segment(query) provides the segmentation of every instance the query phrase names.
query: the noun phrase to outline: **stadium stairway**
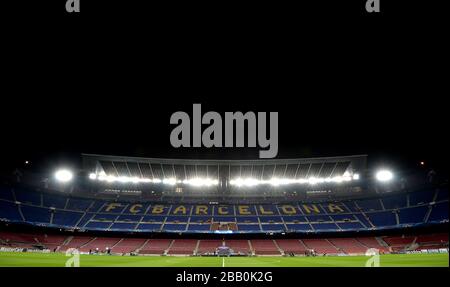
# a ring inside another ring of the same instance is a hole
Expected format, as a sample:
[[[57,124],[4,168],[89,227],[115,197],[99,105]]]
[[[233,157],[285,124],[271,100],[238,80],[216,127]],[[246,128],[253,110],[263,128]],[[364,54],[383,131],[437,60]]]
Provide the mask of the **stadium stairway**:
[[[264,239],[260,240],[251,240],[251,244],[254,250],[256,255],[278,255],[282,254],[280,249],[276,245],[274,241],[275,240],[267,240]]]
[[[174,240],[173,244],[168,248],[167,255],[193,255],[195,251],[195,247],[196,247],[198,240],[188,239],[176,239],[178,240]]]
[[[195,254],[201,255],[204,254],[213,254],[217,249],[219,247],[223,245],[223,241],[221,240],[200,240],[199,239],[198,244]]]
[[[136,249],[135,251],[136,253],[140,253],[140,252],[145,245],[149,242],[149,239],[146,239],[141,246]]]
[[[225,240],[224,245],[230,247],[234,252],[246,254],[254,254],[252,249],[251,244],[249,240]]]
[[[255,255],[255,251],[252,245],[251,240],[248,240],[248,244],[250,249],[251,254],[254,256]]]
[[[346,254],[365,254],[368,248],[362,244],[357,240],[353,238],[335,238],[331,239],[327,240],[338,249]]]
[[[123,238],[110,249],[114,253],[124,254],[134,252],[140,248],[146,241],[145,239],[135,238]]]
[[[197,255],[200,243],[200,240],[197,240],[197,242],[193,253],[195,254],[193,255]]]
[[[170,244],[168,246],[164,251],[164,255],[168,255],[168,253],[170,249],[173,245],[175,242],[175,240],[171,240]]]
[[[344,251],[342,250],[338,247],[331,241],[329,239],[325,239],[326,243],[327,242],[336,249],[338,253],[340,253]]]
[[[276,240],[273,240],[274,245],[275,245],[281,254],[281,255],[285,255],[285,254],[284,250],[281,249],[279,245],[278,245]]]
[[[166,255],[168,250],[172,244],[173,244],[174,240],[166,239],[148,239],[139,249],[139,254],[160,255]]]
[[[307,249],[313,250],[317,253],[324,254],[335,254],[339,253],[335,246],[334,246],[329,242],[325,240],[321,239],[303,239],[304,244],[309,248]]]
[[[306,253],[307,249],[306,247],[301,240],[293,239],[277,239],[276,242],[278,246],[283,252],[285,254],[290,254],[303,255]]]
[[[381,237],[375,237],[375,238],[379,244],[379,245],[383,247],[388,248],[390,247],[388,243],[384,241]]]

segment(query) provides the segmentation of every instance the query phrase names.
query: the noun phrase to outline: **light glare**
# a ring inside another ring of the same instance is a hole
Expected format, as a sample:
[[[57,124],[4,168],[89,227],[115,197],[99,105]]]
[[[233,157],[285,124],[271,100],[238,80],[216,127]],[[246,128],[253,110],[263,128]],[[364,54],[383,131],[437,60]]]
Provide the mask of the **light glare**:
[[[388,170],[381,170],[377,172],[376,177],[378,181],[384,182],[392,180],[393,176],[392,172]]]
[[[63,182],[69,182],[73,177],[73,175],[71,171],[66,169],[60,169],[62,170],[58,170],[55,174],[55,177],[58,181]]]

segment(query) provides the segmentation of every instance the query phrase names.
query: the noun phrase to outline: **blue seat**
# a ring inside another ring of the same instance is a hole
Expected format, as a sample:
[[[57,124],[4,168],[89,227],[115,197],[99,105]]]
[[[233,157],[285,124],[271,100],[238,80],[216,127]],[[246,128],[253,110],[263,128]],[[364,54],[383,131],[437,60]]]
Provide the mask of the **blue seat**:
[[[111,222],[99,222],[91,221],[86,224],[85,228],[89,229],[98,230],[104,230],[108,229],[111,224]]]
[[[399,212],[399,220],[400,224],[414,224],[423,223],[425,217],[427,212],[428,212],[429,208],[428,206],[418,206],[420,207],[415,207],[403,209],[402,208]]]
[[[182,232],[186,230],[186,224],[164,224],[163,229],[163,230],[170,231],[178,231]]]
[[[314,230],[318,230],[321,231],[326,230],[333,231],[338,230],[338,227],[333,223],[322,223],[318,224],[311,224]]]
[[[414,206],[419,205],[426,204],[430,203],[433,199],[435,192],[432,190],[425,190],[427,191],[422,191],[410,193],[409,196],[410,206]]]
[[[214,222],[236,222],[236,218],[233,216],[214,216],[213,219]]]
[[[102,201],[94,201],[94,203],[88,207],[87,211],[90,212],[99,212],[99,210],[103,207],[106,202]]]
[[[133,231],[137,225],[137,223],[127,223],[115,222],[110,228],[110,230],[117,231]]]
[[[288,231],[310,231],[312,230],[310,225],[308,224],[286,224]]]
[[[368,228],[371,228],[372,227],[368,220],[362,215],[364,214],[358,213],[353,215],[362,223],[362,224]]]
[[[340,222],[347,221],[353,221],[357,220],[353,214],[342,214],[340,215],[330,215],[331,219],[335,221],[335,222],[340,221]]]
[[[139,222],[141,220],[142,216],[136,215],[120,215],[116,220],[116,221],[123,222]]]
[[[201,223],[212,222],[212,216],[191,216],[190,222],[193,223]]]
[[[260,226],[257,224],[238,224],[238,230],[241,231],[260,231]]]
[[[403,194],[401,195],[387,196],[382,199],[385,209],[395,209],[402,208],[407,206],[407,200],[406,195]]]
[[[142,218],[142,222],[149,223],[164,222],[166,216],[156,216],[150,215],[146,215]]]
[[[341,229],[346,230],[357,230],[364,229],[364,226],[359,222],[344,222],[340,223],[337,223],[335,224],[341,228]]]
[[[438,189],[438,194],[436,198],[436,202],[442,201],[445,200],[449,200],[449,190],[447,188],[443,188],[439,190]]]
[[[188,229],[190,231],[209,231],[210,229],[210,224],[189,224]]]
[[[332,221],[331,217],[327,215],[310,215],[306,217],[309,222],[323,222]]]
[[[189,219],[189,216],[167,216],[166,218],[166,222],[171,223],[187,223]]]
[[[74,227],[79,221],[83,215],[83,213],[77,212],[58,210],[54,212],[53,221],[52,223],[57,225],[69,227]]]
[[[448,202],[442,202],[444,203],[439,203],[433,206],[428,222],[440,222],[446,220],[448,221],[449,219],[449,209]]]
[[[263,223],[282,223],[282,220],[281,216],[260,216],[259,219],[260,217],[260,222]]]
[[[76,227],[81,228],[83,228],[89,220],[91,220],[94,216],[94,214],[92,213],[85,213],[84,215],[76,226]]]
[[[240,223],[258,223],[258,217],[252,216],[237,216],[236,219],[237,222]]]
[[[64,209],[67,199],[67,197],[62,196],[58,195],[48,194],[43,193],[42,195],[43,197],[43,206],[46,207],[52,207],[60,209]]]
[[[380,202],[379,199],[371,199],[369,200],[357,200],[356,203],[363,211],[373,211],[382,210],[382,207]]]
[[[159,231],[161,228],[161,224],[154,224],[142,223],[144,224],[140,224],[137,226],[137,230],[146,231]]]
[[[68,201],[66,209],[68,210],[81,211],[87,211],[87,210],[91,205],[93,201],[93,200],[86,199],[70,198]],[[93,211],[96,212],[96,210]]]
[[[36,206],[40,206],[41,204],[41,193],[36,191],[22,190],[23,189],[19,190],[15,190],[15,193],[17,201],[22,202],[20,203],[27,204]]]
[[[118,216],[119,215],[111,214],[96,214],[92,220],[101,221],[108,221],[110,222],[115,221]]]
[[[6,219],[10,221],[23,221],[23,220],[19,212],[18,208],[16,204],[11,202],[0,201],[0,219]]]
[[[393,226],[397,224],[395,216],[391,211],[384,211],[386,212],[382,212],[368,213],[367,214],[373,224],[378,227]]]
[[[283,216],[283,219],[285,223],[300,223],[307,222],[305,216]]]
[[[12,188],[1,186],[0,189],[0,199],[2,199],[10,201],[14,201],[13,195],[11,189]]]
[[[21,210],[27,222],[38,223],[50,223],[50,219],[51,215],[50,210],[46,208],[42,208],[33,206],[21,205]]]
[[[285,231],[284,225],[282,224],[262,224],[261,226],[263,231],[265,231],[280,232]]]

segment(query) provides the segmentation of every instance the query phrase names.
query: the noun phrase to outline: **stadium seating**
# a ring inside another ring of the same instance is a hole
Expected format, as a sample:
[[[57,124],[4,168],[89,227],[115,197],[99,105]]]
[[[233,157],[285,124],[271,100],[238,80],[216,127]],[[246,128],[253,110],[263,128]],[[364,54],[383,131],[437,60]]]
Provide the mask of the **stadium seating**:
[[[74,236],[67,239],[66,244],[62,245],[59,249],[59,251],[65,251],[72,248],[79,249],[94,239],[95,238],[93,238],[89,236]]]
[[[301,240],[293,239],[277,239],[276,241],[278,246],[287,254],[293,253],[294,254],[301,254],[301,255],[305,254],[307,249],[303,242]]]
[[[355,239],[364,246],[368,248],[368,249],[372,248],[380,250],[380,252],[385,253],[389,252],[389,249],[387,245],[382,245],[382,241],[374,237],[359,237]]]
[[[250,245],[248,240],[225,240],[225,246],[227,246],[231,248],[234,252],[238,253],[247,254],[251,253]]]
[[[3,186],[0,189],[0,221],[24,222],[38,225],[72,229],[134,232],[213,233],[220,229],[240,233],[277,233],[288,232],[307,233],[311,232],[354,231],[369,229],[389,229],[448,222],[448,189],[425,190],[366,199],[348,200],[342,202],[318,203],[294,202],[285,204],[237,205],[221,205],[220,215],[218,206],[206,205],[206,211],[199,213],[196,205],[116,202],[96,199],[79,198],[53,192],[45,192],[24,188],[11,188]]]
[[[428,222],[438,222],[447,221],[448,223],[449,215],[449,205],[448,201],[446,202],[444,202],[438,203],[434,205],[433,206],[431,213],[429,217]]]
[[[214,253],[217,249],[218,247],[223,245],[223,244],[222,240],[200,240],[198,247],[197,254]]]
[[[11,202],[5,201],[0,201],[0,219],[5,219],[11,221],[21,221],[23,220],[16,204]]]
[[[251,240],[251,245],[256,255],[280,255],[280,251],[273,240]]]
[[[429,211],[429,207],[427,206],[417,206],[419,207],[414,207],[406,209],[401,209],[398,214],[399,214],[399,220],[400,224],[414,224],[419,222],[423,222],[428,211]]]
[[[324,254],[338,254],[339,252],[340,251],[327,240],[317,239],[303,239],[302,241],[308,249],[313,250],[317,253]]]
[[[253,251],[254,255],[277,255],[288,254],[304,255],[309,251],[313,250],[318,254],[363,254],[370,248],[377,248],[381,253],[398,252],[405,250],[448,248],[448,233],[411,236],[387,236],[379,238],[371,237],[303,239],[282,239],[272,240],[268,239],[238,240],[223,240],[166,239],[126,238],[95,237],[80,235],[76,236],[36,234],[30,233],[20,233],[1,231],[0,236],[0,245],[9,247],[32,248],[44,248],[53,251],[64,252],[70,248],[75,248],[83,252],[96,251],[105,252],[109,247],[112,253],[121,254],[135,252],[145,255],[149,254],[160,255],[164,254],[171,255],[200,255],[213,254],[219,246],[223,245],[232,249],[234,253],[249,254]]]
[[[194,253],[199,240],[181,239],[176,239],[178,240],[174,240],[173,244],[169,247],[168,254],[171,255],[193,255],[193,252]]]
[[[335,246],[338,251],[348,254],[364,254],[367,250],[368,248],[355,239],[353,238],[336,238],[332,239],[329,239],[329,242],[334,246]]]
[[[91,250],[97,250],[101,252],[105,252],[108,248],[111,249],[115,247],[115,245],[119,243],[121,239],[119,238],[94,238],[94,239],[90,241],[86,244],[80,247],[79,250],[82,252],[87,252]]]
[[[128,253],[136,251],[138,249],[143,246],[146,241],[146,239],[134,238],[122,238],[117,244],[112,247],[111,251],[114,253],[119,253],[123,254],[124,253]]]
[[[151,239],[147,241],[146,241],[144,245],[143,246],[139,248],[139,253],[142,254],[151,254],[160,255],[164,253],[169,247],[173,240],[163,239]]]

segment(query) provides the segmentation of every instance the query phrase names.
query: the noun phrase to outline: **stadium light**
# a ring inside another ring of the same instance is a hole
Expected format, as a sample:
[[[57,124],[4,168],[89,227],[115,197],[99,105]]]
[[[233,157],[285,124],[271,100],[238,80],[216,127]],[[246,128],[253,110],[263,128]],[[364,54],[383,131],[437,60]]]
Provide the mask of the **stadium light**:
[[[64,183],[67,182],[71,181],[73,177],[73,173],[69,170],[65,169],[61,169],[55,172],[55,176],[56,180],[57,180]]]
[[[326,178],[314,177],[300,179],[282,178],[274,178],[267,180],[260,180],[252,178],[237,178],[230,180],[230,184],[238,187],[246,186],[244,187],[250,187],[265,184],[275,186],[287,185],[292,184],[308,184],[313,185],[323,183],[336,183],[347,182],[359,179],[359,175],[356,174],[352,176],[349,174],[345,174],[342,176],[330,177]]]
[[[218,185],[218,180],[214,180],[207,178],[204,179],[200,178],[192,178],[194,179],[184,180],[183,183],[186,184],[199,187],[203,186],[207,186]]]
[[[379,170],[376,174],[376,179],[381,182],[385,182],[389,181],[393,179],[393,173],[391,171],[387,170]]]
[[[181,184],[190,185],[199,187],[204,186],[209,186],[218,185],[219,181],[207,178],[195,178],[183,180],[178,180],[175,178],[170,178],[160,179],[156,178],[152,179],[148,178],[133,177],[121,176],[120,177],[109,175],[109,176],[102,172],[97,175],[95,173],[91,173],[88,177],[92,180],[106,181],[111,183],[115,182],[124,183],[135,183],[133,184],[150,183],[172,185]]]

